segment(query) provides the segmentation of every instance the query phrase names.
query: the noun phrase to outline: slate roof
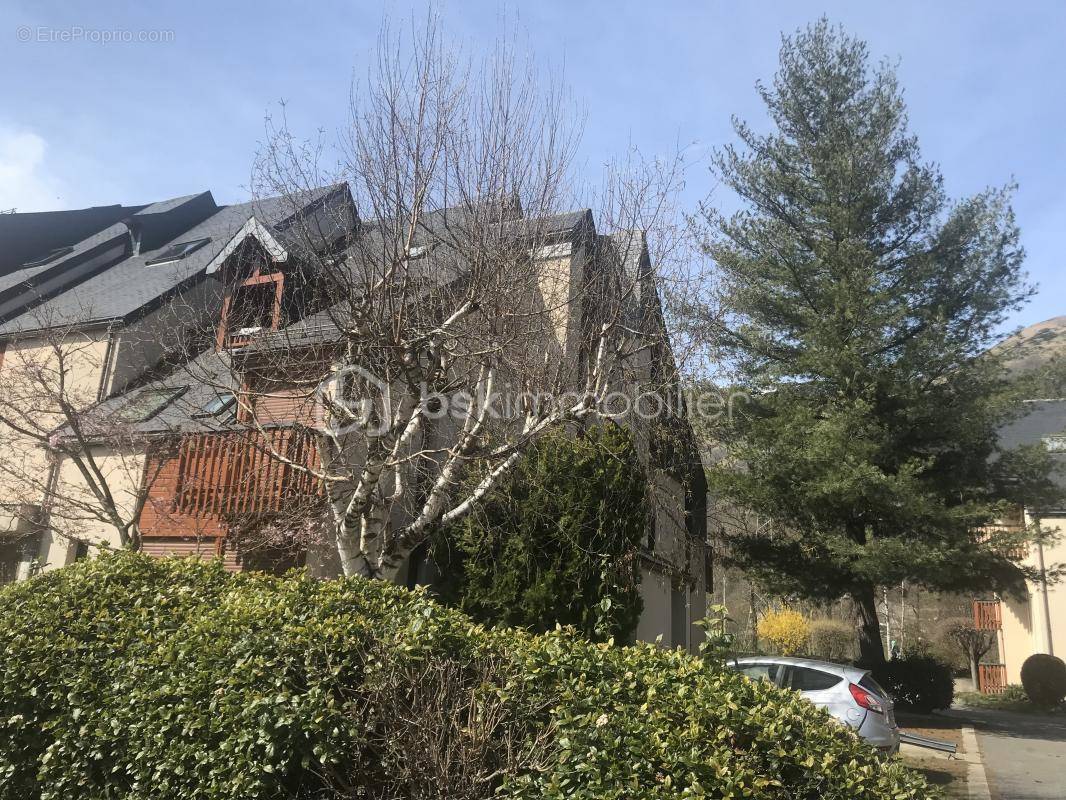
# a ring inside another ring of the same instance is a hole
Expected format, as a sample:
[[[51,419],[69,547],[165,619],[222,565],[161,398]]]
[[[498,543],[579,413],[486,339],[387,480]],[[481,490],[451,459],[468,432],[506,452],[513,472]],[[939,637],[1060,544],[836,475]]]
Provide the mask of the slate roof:
[[[111,205],[64,211],[0,214],[0,242],[4,243],[0,250],[0,275],[19,270],[21,265],[41,257],[54,250],[74,244],[143,209],[143,205],[124,206],[120,205]]]
[[[1066,355],[1066,316],[1059,316],[1028,326],[997,345],[992,351],[1003,356],[1007,369],[1018,376],[1047,366],[1054,358]],[[999,444],[1006,449],[1039,443],[1051,437],[1066,437],[1066,398],[1023,400],[1023,415],[999,429]],[[1066,490],[1066,452],[1052,452],[1051,456],[1058,466],[1058,470],[1052,474],[1052,480],[1061,488]]]
[[[448,224],[460,224],[463,212],[459,209],[441,209],[426,216],[420,235],[414,237],[413,246],[434,245],[426,256],[409,261],[407,276],[423,283],[423,294],[460,278],[468,270],[462,254],[434,235],[441,235]],[[263,349],[314,346],[334,340],[338,333],[338,323],[347,317],[347,302],[343,301],[333,307],[322,310],[258,340],[248,349]],[[555,236],[564,236],[574,231],[579,225],[591,222],[591,211],[583,209],[531,220],[517,219],[507,223],[507,232],[517,236],[527,231]],[[346,259],[350,269],[364,269],[370,274],[383,274],[385,266],[372,263],[379,253],[385,253],[387,243],[379,224],[363,225],[363,239],[347,248]]]
[[[1049,437],[1066,436],[1066,399],[1048,399],[1024,401],[1025,410],[1022,416],[1000,429],[999,436],[1000,445],[1008,450],[1022,445],[1037,444]],[[1066,452],[1052,453],[1052,458],[1059,466],[1059,470],[1051,475],[1057,486],[1066,489]]]
[[[127,258],[79,285],[76,290],[63,292],[30,312],[17,317],[0,326],[0,336],[38,329],[41,319],[69,324],[86,324],[122,319],[165,296],[173,290],[200,277],[206,266],[252,215],[270,225],[288,218],[301,203],[307,205],[334,192],[338,187],[324,187],[317,190],[223,207],[202,222],[169,239],[158,247]],[[150,266],[145,265],[173,244],[208,237],[210,242],[181,260]],[[188,198],[177,198],[147,210],[151,213]]]
[[[153,203],[137,211],[135,216],[140,217],[145,217],[156,214],[163,214],[172,210],[205,193],[195,193],[191,194]]]
[[[636,230],[623,230],[604,236],[614,248],[624,275],[630,280],[635,282],[639,278],[647,278],[647,266],[643,264],[644,246],[644,232]]]
[[[226,425],[217,418],[202,416],[211,403],[224,393],[235,393],[239,388],[234,380],[234,373],[230,366],[230,356],[225,352],[217,352],[213,348],[206,351],[188,364],[178,367],[166,375],[106,400],[94,408],[92,413],[102,420],[136,403],[142,393],[166,389],[184,389],[183,393],[148,419],[134,423],[129,428],[130,432],[147,434],[171,431],[202,432],[224,429]]]
[[[1012,449],[1021,445],[1034,444],[1053,438],[1066,437],[1066,399],[1050,399],[1024,401],[1025,410],[1022,416],[1000,429],[999,443],[1006,449]],[[1050,455],[1055,467],[1050,476],[1051,481],[1063,492],[1063,499],[1054,504],[1052,508],[1042,509],[1045,513],[1064,510],[1066,501],[1066,452],[1051,451]]]
[[[31,282],[33,278],[43,273],[59,268],[63,265],[78,260],[82,254],[98,245],[121,236],[128,234],[129,229],[123,222],[117,222],[84,239],[73,244],[73,251],[46,264],[34,267],[23,268],[0,277],[0,293],[21,283]]]
[[[234,391],[230,353],[216,353],[212,348],[186,366],[179,367],[164,377],[148,382],[101,403],[96,410],[104,416],[136,402],[142,392],[168,388],[184,387],[185,391],[148,420],[132,426],[134,431],[142,433],[161,433],[171,431],[192,432],[218,430],[220,426],[217,420],[197,416],[227,387]],[[259,339],[243,351],[262,348],[321,345],[334,340],[338,332],[337,321],[345,318],[347,305],[343,302],[297,321],[282,330]],[[434,248],[426,257],[415,260],[420,272],[446,282],[462,275],[454,249],[442,244]],[[530,229],[549,234],[565,234],[591,219],[588,209],[525,222]],[[353,260],[375,250],[364,241],[362,247],[350,247],[346,256]],[[455,212],[444,210],[431,215],[434,223],[426,228],[440,232],[444,214]],[[381,239],[380,229],[373,225],[364,226],[364,233]],[[195,229],[182,235],[181,240],[196,238]],[[199,251],[210,250],[212,254],[218,250],[213,242]],[[634,264],[639,263],[641,247],[637,247]],[[235,225],[234,231],[247,220],[245,216]],[[205,264],[211,257],[200,259]]]

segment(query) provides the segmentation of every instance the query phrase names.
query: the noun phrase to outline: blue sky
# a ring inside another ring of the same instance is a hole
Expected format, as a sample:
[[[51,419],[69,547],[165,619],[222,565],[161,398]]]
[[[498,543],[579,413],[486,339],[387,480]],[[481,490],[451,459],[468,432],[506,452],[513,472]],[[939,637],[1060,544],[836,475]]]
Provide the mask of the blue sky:
[[[766,118],[752,85],[774,73],[780,32],[794,30],[824,13],[870,43],[872,53],[898,59],[912,122],[927,158],[940,163],[951,195],[961,196],[1014,179],[1021,185],[1015,203],[1032,276],[1041,293],[1014,321],[1021,325],[1066,313],[1066,277],[1059,242],[1066,219],[1066,159],[1062,158],[1066,118],[1066,4],[1057,2],[781,2],[586,2],[580,0],[509,3],[454,0],[441,6],[449,32],[472,51],[496,36],[502,10],[516,18],[541,61],[565,68],[566,80],[588,115],[580,161],[591,174],[608,155],[622,153],[631,142],[647,154],[672,151],[679,141],[698,153],[731,140],[731,113],[762,126]],[[4,0],[0,16],[0,209],[40,210],[122,202],[133,204],[210,188],[220,203],[246,199],[250,167],[266,114],[285,99],[290,122],[299,133],[333,132],[343,125],[352,70],[364,71],[384,13],[401,23],[423,5],[403,2],[285,2],[71,3]],[[714,187],[705,165],[695,165],[688,175],[685,199],[693,204]],[[166,32],[163,42],[90,41],[113,30]],[[730,208],[732,200],[718,189],[713,201]]]

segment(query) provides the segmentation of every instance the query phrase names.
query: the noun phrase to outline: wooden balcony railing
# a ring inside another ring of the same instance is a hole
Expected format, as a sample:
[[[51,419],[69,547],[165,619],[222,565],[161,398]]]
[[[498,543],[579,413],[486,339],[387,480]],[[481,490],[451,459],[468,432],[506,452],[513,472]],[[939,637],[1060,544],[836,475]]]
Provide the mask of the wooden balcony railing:
[[[177,514],[225,518],[282,511],[292,505],[316,496],[320,493],[320,485],[316,478],[301,467],[313,467],[317,462],[317,453],[312,435],[303,429],[279,428],[261,432],[245,431],[185,435],[180,441],[176,458],[177,469],[173,508]]]
[[[1006,667],[1002,664],[979,664],[978,669],[979,691],[984,694],[999,694],[1005,691],[1007,686],[1006,673]]]
[[[981,542],[988,542],[997,534],[1008,533],[1017,536],[1021,536],[1025,529],[1024,525],[1006,524],[983,527],[979,529],[977,540]],[[1021,561],[1028,557],[1029,551],[1028,545],[1023,542],[1013,546],[997,548],[1007,557],[1015,561]]]
[[[996,600],[990,601],[973,601],[974,627],[980,630],[998,630],[1002,628],[1002,621],[1000,601]]]

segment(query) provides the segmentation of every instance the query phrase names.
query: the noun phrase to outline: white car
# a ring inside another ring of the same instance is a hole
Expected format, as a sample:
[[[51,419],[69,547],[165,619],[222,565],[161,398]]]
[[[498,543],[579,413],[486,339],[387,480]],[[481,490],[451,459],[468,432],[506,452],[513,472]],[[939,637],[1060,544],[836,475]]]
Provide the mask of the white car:
[[[860,736],[883,752],[893,754],[899,750],[900,734],[894,718],[894,706],[892,698],[873,678],[869,671],[860,668],[803,658],[763,656],[732,659],[726,664],[754,680],[768,680],[777,686],[798,691],[815,705],[825,709],[837,720],[857,730]]]

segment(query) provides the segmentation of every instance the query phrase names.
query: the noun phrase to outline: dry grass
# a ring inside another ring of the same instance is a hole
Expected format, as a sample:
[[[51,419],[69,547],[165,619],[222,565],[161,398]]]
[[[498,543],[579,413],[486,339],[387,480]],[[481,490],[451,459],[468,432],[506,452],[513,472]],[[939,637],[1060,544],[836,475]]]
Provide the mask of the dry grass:
[[[968,798],[967,763],[961,760],[919,756],[908,753],[901,757],[905,765],[921,773],[929,783],[942,789],[946,797],[954,800]]]
[[[941,755],[934,755],[931,751],[909,750],[900,756],[907,766],[921,773],[930,784],[940,787],[946,796],[952,800],[968,798],[967,764],[964,760],[947,758]],[[897,715],[897,720],[902,730],[914,735],[956,743],[960,756],[964,751],[961,734],[962,723],[958,720],[934,715],[922,715],[902,713]]]

